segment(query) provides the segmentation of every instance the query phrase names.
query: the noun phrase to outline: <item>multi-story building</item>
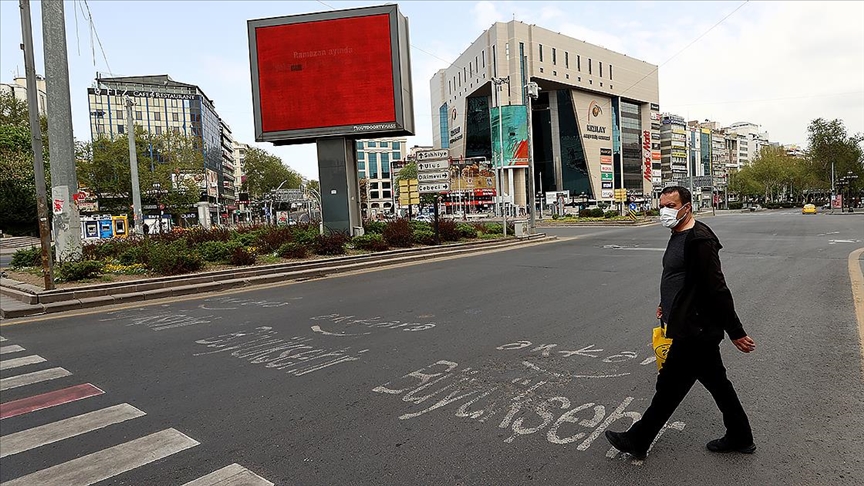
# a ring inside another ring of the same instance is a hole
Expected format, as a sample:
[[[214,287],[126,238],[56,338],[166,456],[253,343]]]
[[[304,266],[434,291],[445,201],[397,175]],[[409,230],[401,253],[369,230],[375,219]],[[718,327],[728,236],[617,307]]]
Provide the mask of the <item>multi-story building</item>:
[[[503,166],[503,197],[509,204],[525,208],[530,145],[534,160],[537,190],[569,192],[574,195],[583,193],[593,200],[613,201],[614,188],[625,188],[635,197],[649,197],[661,177],[659,124],[656,130],[651,124],[660,122],[657,66],[547,29],[513,20],[507,23],[496,23],[483,33],[448,67],[437,72],[430,81],[434,147],[449,149],[452,159],[482,157]],[[527,84],[536,82],[540,90],[529,117]]]
[[[234,210],[234,222],[247,222],[251,221],[251,212],[249,206],[248,192],[244,186],[245,178],[245,167],[246,153],[252,147],[245,143],[234,141],[232,146],[234,165],[234,172],[233,174],[237,209]]]
[[[667,113],[663,113],[660,131],[661,155],[661,166],[662,180],[664,184],[670,183],[682,180],[688,176],[687,124],[684,118],[678,115]]]
[[[382,138],[356,141],[356,146],[358,170],[358,178],[362,181],[362,185],[365,189],[365,194],[360,194],[361,204],[361,210],[365,218],[373,218],[379,215],[393,214],[395,207],[395,194],[393,176],[391,169],[391,162],[400,161],[407,153],[407,138]]]
[[[90,119],[91,137],[95,139],[101,137],[114,137],[128,132],[130,123],[140,126],[149,134],[157,136],[170,131],[199,139],[204,162],[201,168],[200,188],[202,201],[209,201],[212,221],[217,221],[217,202],[226,199],[223,142],[223,125],[212,101],[198,86],[175,81],[167,75],[149,75],[111,78],[97,77],[93,87],[88,88],[88,104]],[[125,95],[133,99],[133,120],[126,120]]]
[[[11,83],[0,83],[0,91],[9,92],[17,99],[27,104],[27,79],[24,77],[16,76]],[[47,112],[46,103],[46,82],[44,77],[40,75],[36,75],[37,96],[38,112],[40,116],[46,116]]]
[[[222,223],[232,222],[231,214],[237,210],[236,199],[235,179],[234,174],[235,168],[234,151],[233,147],[234,141],[231,129],[224,120],[220,120],[221,136],[222,170],[220,180],[220,199],[219,203],[220,213],[220,219]]]
[[[727,134],[736,136],[738,153],[738,169],[747,166],[757,158],[761,151],[762,147],[768,145],[769,137],[767,132],[762,131],[760,126],[756,124],[748,122],[736,122],[725,128]]]

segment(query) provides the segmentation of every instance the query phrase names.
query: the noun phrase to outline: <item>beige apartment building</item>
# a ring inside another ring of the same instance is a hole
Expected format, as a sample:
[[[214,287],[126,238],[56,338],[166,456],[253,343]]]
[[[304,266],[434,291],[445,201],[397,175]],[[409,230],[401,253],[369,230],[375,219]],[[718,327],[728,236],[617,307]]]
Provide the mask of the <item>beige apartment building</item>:
[[[515,21],[495,23],[467,48],[452,65],[437,72],[430,81],[433,118],[433,140],[435,148],[448,148],[452,158],[486,159],[503,166],[502,191],[505,201],[514,208],[526,207],[529,145],[534,158],[536,191],[567,191],[571,197],[612,202],[615,188],[625,188],[634,200],[648,200],[661,188],[660,115],[657,66],[541,27]],[[541,89],[528,114],[527,85],[534,82]],[[503,156],[497,148],[503,139]]]

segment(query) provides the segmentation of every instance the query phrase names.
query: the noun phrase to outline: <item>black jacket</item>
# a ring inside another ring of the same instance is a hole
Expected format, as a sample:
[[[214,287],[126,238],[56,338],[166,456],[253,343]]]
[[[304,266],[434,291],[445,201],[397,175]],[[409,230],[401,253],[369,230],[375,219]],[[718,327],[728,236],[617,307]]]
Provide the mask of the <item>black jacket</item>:
[[[734,340],[747,335],[735,311],[732,295],[726,284],[719,258],[719,251],[722,247],[717,237],[709,227],[698,220],[685,239],[684,257],[685,261],[685,284],[673,301],[669,316],[665,319],[667,323],[667,336],[673,339],[690,338],[697,338],[722,340],[724,330]]]

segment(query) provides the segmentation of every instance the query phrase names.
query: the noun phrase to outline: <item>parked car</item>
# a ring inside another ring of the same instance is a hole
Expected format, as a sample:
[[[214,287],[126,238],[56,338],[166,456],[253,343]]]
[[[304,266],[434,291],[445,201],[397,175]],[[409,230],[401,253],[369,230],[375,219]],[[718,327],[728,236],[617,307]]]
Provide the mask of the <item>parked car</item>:
[[[805,204],[802,210],[802,214],[816,214],[817,212],[816,206],[813,204]]]

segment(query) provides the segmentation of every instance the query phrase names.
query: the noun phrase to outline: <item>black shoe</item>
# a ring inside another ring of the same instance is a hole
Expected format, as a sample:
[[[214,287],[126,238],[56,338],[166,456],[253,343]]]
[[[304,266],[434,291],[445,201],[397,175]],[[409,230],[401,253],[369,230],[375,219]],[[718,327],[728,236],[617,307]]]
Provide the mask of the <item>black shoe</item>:
[[[608,430],[604,432],[607,439],[616,449],[622,452],[627,453],[637,459],[644,459],[647,455],[647,450],[638,449],[626,433],[613,432]]]
[[[756,448],[755,444],[751,441],[747,443],[738,442],[731,440],[724,436],[724,437],[710,441],[706,446],[709,451],[717,453],[740,452],[740,453],[751,454],[755,452]]]

